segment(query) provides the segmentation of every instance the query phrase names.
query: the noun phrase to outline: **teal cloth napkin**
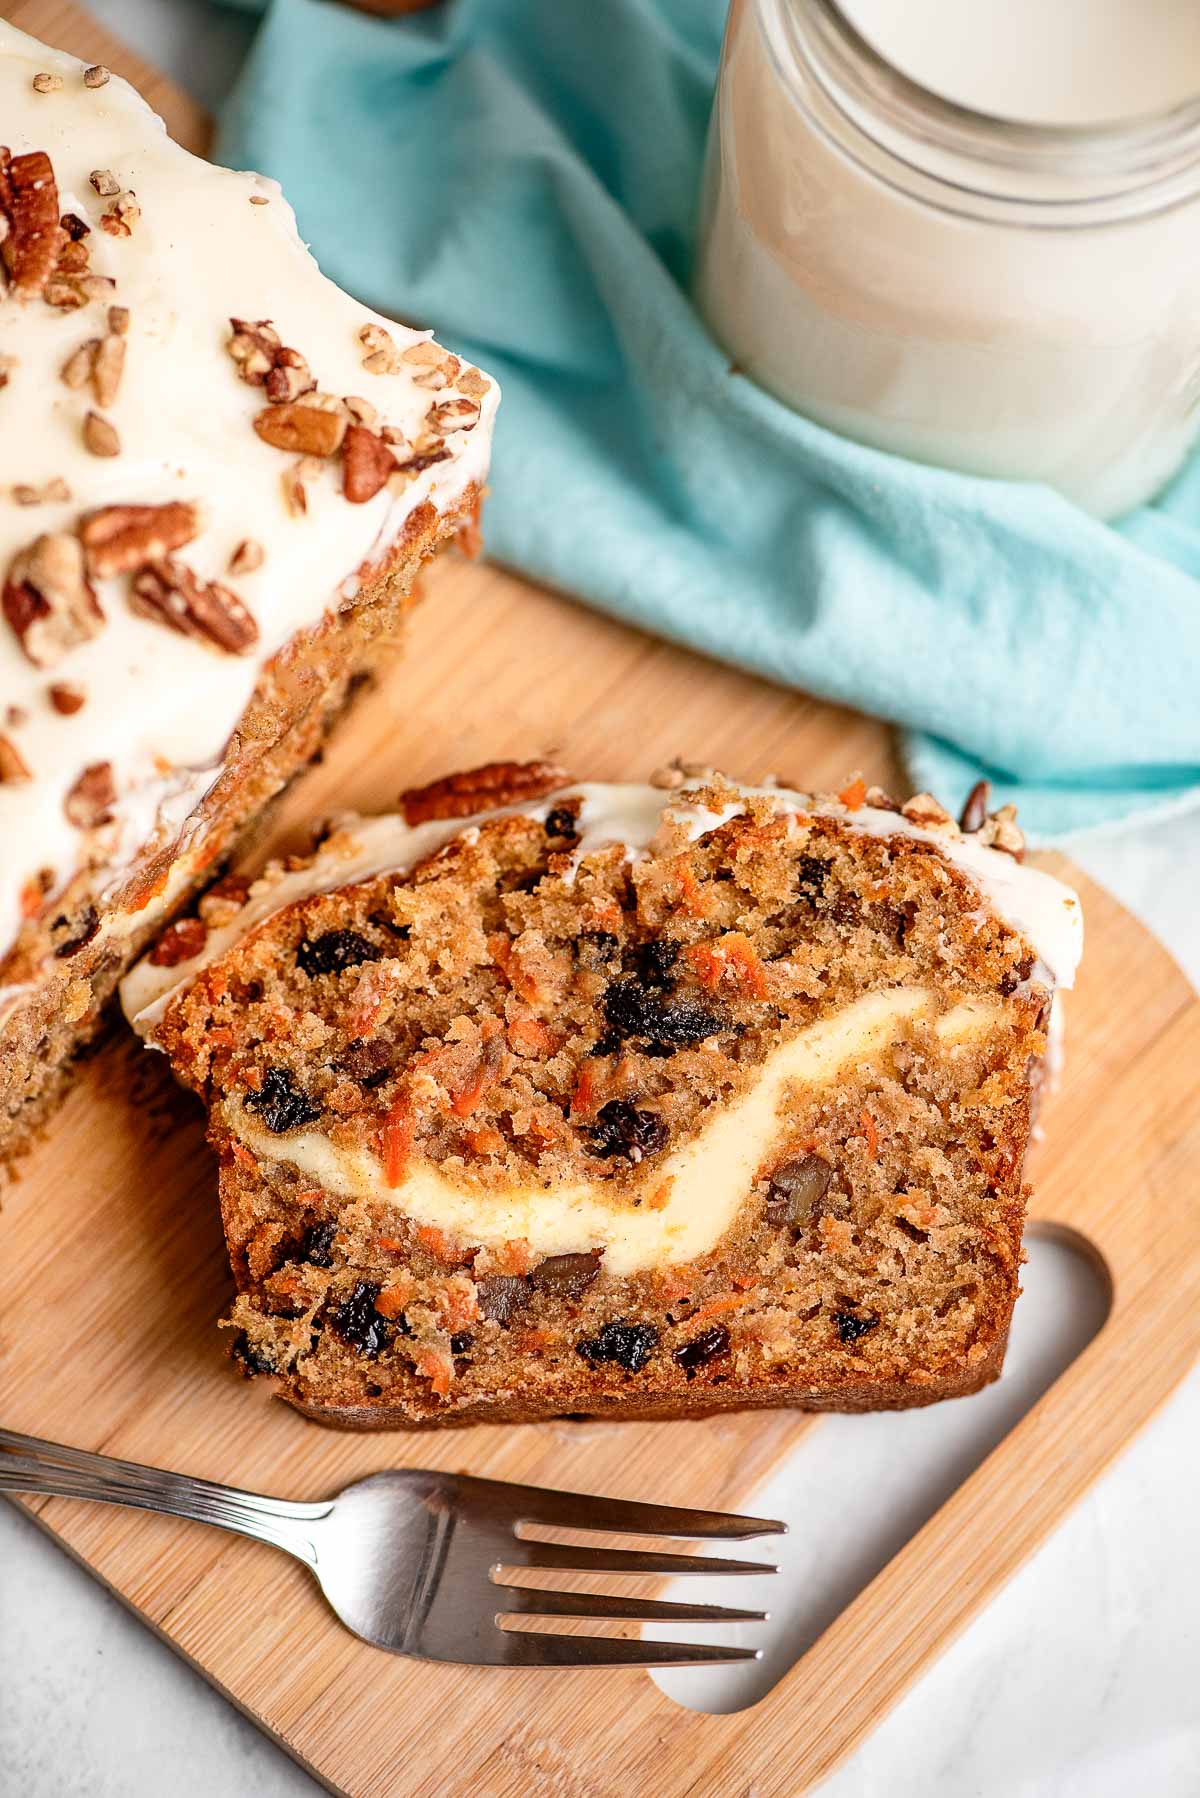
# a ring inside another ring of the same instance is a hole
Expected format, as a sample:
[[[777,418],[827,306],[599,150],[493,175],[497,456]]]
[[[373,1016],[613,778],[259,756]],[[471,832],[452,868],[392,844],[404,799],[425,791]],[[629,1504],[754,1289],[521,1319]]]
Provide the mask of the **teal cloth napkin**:
[[[858,446],[800,417],[732,370],[687,300],[701,159],[727,0],[454,0],[399,20],[368,17],[328,0],[271,0],[222,125],[220,159],[279,177],[325,270],[378,309],[423,323],[496,375],[504,388],[485,532],[491,556],[627,621],[768,677],[900,724],[915,783],[954,803],[986,773],[1040,837],[1200,799],[1200,459],[1153,505],[1108,528],[1044,487],[957,476]]]

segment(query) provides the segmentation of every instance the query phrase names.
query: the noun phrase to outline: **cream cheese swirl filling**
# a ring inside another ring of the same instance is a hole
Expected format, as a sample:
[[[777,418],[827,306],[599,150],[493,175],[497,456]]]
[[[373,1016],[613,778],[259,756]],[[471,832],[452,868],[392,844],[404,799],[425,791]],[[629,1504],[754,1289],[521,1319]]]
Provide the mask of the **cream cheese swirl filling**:
[[[314,1184],[346,1198],[388,1202],[419,1226],[434,1226],[455,1240],[486,1248],[523,1237],[540,1258],[590,1249],[603,1250],[605,1273],[618,1277],[692,1260],[714,1249],[747,1198],[759,1168],[783,1139],[788,1101],[835,1081],[844,1067],[883,1064],[899,1039],[924,1020],[941,1050],[952,1053],[1004,1023],[1002,1002],[969,999],[938,1015],[935,991],[916,985],[869,993],[799,1032],[768,1055],[748,1089],[726,1105],[714,1108],[693,1136],[647,1167],[636,1182],[615,1187],[604,1181],[517,1182],[483,1187],[450,1178],[431,1162],[415,1158],[400,1184],[389,1188],[380,1158],[370,1149],[341,1147],[317,1130],[299,1130],[283,1138],[271,1134],[241,1108],[229,1119],[240,1142],[261,1161],[288,1163]]]

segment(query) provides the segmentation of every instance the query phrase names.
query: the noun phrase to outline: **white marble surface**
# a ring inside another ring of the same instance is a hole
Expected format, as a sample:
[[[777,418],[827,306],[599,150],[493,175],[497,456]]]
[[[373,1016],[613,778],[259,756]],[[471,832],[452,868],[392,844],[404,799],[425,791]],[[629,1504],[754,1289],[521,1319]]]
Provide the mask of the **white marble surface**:
[[[1200,1777],[1200,1374],[1196,1374],[1034,1559],[824,1788],[822,1798],[1125,1798],[1137,1786],[1160,1798],[1198,1798]],[[22,1516],[0,1504],[0,1792],[22,1798],[136,1798],[169,1790],[174,1798],[298,1797],[319,1787]],[[1094,837],[1073,849],[1076,859],[1155,929],[1200,986],[1200,812],[1157,830]],[[247,35],[247,22],[195,0],[90,0],[94,12],[211,105],[224,94]],[[808,1470],[798,1459],[786,1483],[784,1512],[803,1528]],[[1039,1303],[1053,1331],[1053,1287]],[[937,1444],[927,1477],[936,1478]]]

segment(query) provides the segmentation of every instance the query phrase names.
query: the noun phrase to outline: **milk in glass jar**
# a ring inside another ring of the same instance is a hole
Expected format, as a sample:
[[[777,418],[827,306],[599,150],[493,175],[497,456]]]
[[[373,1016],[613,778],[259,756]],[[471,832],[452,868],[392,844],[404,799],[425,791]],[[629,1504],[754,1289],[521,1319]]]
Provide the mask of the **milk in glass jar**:
[[[1200,8],[1195,0],[821,0],[732,0],[710,141],[696,295],[708,323],[742,370],[799,411],[854,439],[928,463],[975,474],[1048,483],[1101,518],[1120,515],[1155,494],[1178,468],[1200,427]]]

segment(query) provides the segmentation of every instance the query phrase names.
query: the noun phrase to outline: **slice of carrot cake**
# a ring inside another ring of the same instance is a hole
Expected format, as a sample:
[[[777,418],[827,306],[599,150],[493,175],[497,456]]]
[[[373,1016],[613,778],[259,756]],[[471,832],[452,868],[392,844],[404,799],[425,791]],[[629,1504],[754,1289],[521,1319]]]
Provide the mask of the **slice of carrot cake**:
[[[496,386],[424,335],[384,320],[325,280],[298,237],[292,212],[273,181],[214,167],[173,144],[160,121],[127,83],[43,46],[0,19],[0,1155],[3,1162],[27,1141],[98,1022],[120,973],[290,776],[313,755],[349,691],[396,638],[418,568],[439,544],[472,527],[487,468]]]
[[[669,1415],[751,1404],[850,1409],[910,1406],[973,1391],[999,1373],[1018,1284],[1033,1073],[1040,1065],[1056,986],[1071,984],[1083,936],[1077,896],[1047,874],[1021,865],[1021,839],[1007,808],[962,831],[928,795],[901,806],[858,780],[837,797],[739,785],[711,771],[671,785],[578,785],[546,766],[501,764],[405,795],[403,816],[346,820],[305,864],[272,867],[252,886],[213,891],[124,982],[126,1014],[207,1102],[236,1286],[236,1353],[247,1371],[277,1375],[286,1399],[320,1421],[364,1428],[580,1414]]]

